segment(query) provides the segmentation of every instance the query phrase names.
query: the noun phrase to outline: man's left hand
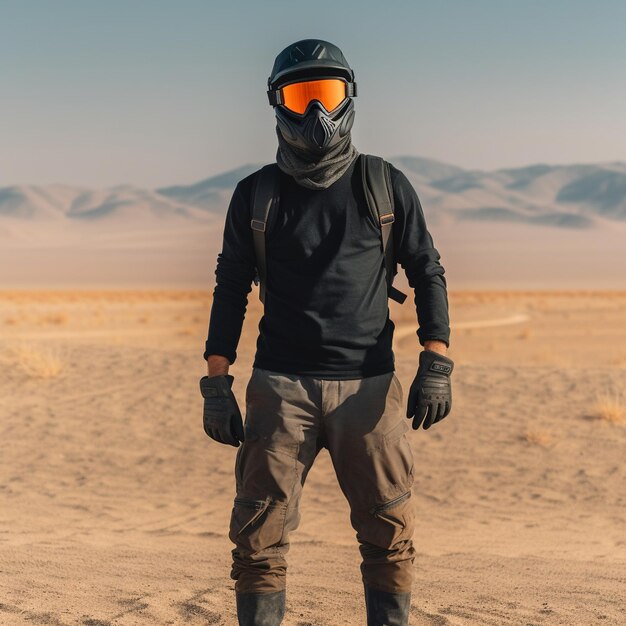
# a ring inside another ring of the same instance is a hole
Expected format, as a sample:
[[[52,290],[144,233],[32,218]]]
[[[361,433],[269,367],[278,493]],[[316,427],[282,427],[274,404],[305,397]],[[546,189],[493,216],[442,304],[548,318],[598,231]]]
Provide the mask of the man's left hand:
[[[451,387],[450,378],[454,365],[453,361],[440,353],[426,349],[420,355],[418,372],[412,384],[409,392],[407,410],[407,418],[413,418],[413,429],[418,430],[422,424],[425,430],[448,415],[452,406]]]

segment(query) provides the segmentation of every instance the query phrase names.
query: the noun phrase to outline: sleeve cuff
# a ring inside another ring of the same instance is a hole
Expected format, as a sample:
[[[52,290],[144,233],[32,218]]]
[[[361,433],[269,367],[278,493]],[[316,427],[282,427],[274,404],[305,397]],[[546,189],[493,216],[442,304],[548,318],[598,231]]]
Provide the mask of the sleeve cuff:
[[[417,333],[420,345],[424,346],[427,341],[438,341],[443,342],[449,349],[449,336],[421,336],[418,330]]]
[[[208,360],[209,355],[218,355],[226,357],[231,365],[234,363],[237,357],[237,354],[235,350],[222,346],[221,347],[207,342],[205,345],[205,350],[203,356],[204,360]]]

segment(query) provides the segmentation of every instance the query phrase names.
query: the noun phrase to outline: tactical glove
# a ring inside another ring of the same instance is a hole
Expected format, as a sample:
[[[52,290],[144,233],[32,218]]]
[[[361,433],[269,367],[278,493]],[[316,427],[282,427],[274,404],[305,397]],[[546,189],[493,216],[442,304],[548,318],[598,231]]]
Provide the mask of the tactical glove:
[[[242,416],[235,397],[231,389],[234,378],[232,375],[220,375],[211,377],[205,376],[200,379],[200,387],[204,402],[203,420],[204,424],[204,429],[207,435],[218,442],[238,447],[244,439]]]
[[[418,430],[423,421],[423,428],[428,429],[433,424],[439,421],[448,415],[452,405],[450,376],[454,366],[453,360],[434,351],[424,350],[420,354],[418,371],[409,391],[407,411],[407,418],[413,418],[413,429]]]

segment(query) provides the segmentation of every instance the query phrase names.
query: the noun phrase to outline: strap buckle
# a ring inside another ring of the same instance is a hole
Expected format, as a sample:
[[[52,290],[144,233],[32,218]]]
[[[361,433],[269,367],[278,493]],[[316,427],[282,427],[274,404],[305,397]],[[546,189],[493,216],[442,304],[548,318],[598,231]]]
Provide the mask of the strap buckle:
[[[251,228],[256,231],[265,232],[266,228],[266,224],[264,221],[260,220],[252,219],[251,222]]]
[[[388,213],[380,216],[380,223],[381,225],[393,223],[395,220],[394,213]]]

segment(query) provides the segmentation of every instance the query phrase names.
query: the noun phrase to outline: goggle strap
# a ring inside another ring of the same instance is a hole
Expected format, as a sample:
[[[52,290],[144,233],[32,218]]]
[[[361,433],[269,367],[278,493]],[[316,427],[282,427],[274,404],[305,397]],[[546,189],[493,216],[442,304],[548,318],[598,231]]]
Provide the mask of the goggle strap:
[[[270,105],[275,106],[283,104],[282,100],[282,96],[280,90],[268,90],[267,93]]]

